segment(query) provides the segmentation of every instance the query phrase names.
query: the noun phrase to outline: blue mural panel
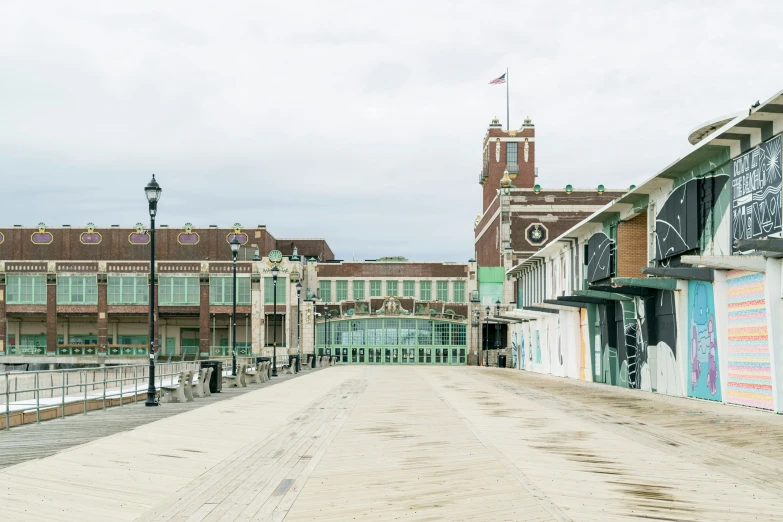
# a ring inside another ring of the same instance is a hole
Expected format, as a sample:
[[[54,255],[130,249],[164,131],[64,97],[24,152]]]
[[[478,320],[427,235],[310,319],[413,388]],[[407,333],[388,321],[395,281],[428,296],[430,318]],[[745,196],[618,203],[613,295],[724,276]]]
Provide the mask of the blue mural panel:
[[[689,345],[688,372],[690,379],[688,386],[688,396],[710,400],[721,401],[717,336],[715,321],[715,309],[712,283],[700,281],[690,281],[688,296]]]

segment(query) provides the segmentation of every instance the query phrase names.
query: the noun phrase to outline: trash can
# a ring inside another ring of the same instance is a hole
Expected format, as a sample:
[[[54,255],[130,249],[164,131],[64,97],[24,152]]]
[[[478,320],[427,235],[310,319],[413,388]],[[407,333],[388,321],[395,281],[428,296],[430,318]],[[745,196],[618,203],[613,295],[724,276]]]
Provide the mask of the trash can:
[[[222,383],[223,361],[215,361],[209,360],[207,361],[201,361],[200,366],[202,368],[214,368],[209,382],[210,392],[215,393],[221,392],[222,388]]]
[[[505,368],[506,366],[506,355],[504,354],[499,354],[498,357],[498,367],[501,368]]]
[[[271,363],[271,357],[265,356],[260,356],[256,357],[256,363],[263,362],[269,362]],[[268,379],[271,379],[272,365],[270,364],[268,367],[267,371],[268,375],[267,374]]]

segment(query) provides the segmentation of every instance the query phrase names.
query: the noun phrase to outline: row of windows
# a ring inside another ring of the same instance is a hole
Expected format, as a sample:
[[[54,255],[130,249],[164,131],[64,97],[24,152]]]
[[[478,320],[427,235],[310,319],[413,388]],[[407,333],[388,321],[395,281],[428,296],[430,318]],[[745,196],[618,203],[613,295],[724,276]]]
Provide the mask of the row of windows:
[[[400,280],[385,280],[385,293],[383,293],[383,281],[377,280],[369,280],[369,297],[399,296],[416,298],[415,292],[416,280],[401,280],[402,286],[400,294]],[[334,281],[335,292],[333,297],[331,280],[319,280],[319,298],[326,302],[337,302],[349,299],[349,281],[345,280]],[[465,281],[452,281],[453,298],[449,300],[449,281],[436,281],[435,291],[436,289],[435,300],[450,302],[465,302]],[[357,300],[366,300],[366,280],[352,280],[352,299]],[[422,279],[419,283],[419,294],[418,299],[424,301],[432,300],[433,281]]]
[[[107,301],[109,305],[147,305],[149,301],[149,285],[147,276],[109,276],[107,283]],[[158,297],[160,305],[191,305],[195,306],[200,304],[200,285],[198,276],[177,277],[173,276],[160,276],[158,283]],[[57,280],[56,303],[61,304],[97,305],[98,299],[97,280],[96,276],[60,276]],[[47,304],[46,276],[8,276],[6,283],[8,304],[33,304],[43,305]],[[231,305],[233,301],[232,276],[212,276],[210,280],[210,305]],[[237,305],[251,305],[251,290],[250,277],[237,277]],[[271,277],[266,277],[265,282],[264,302],[272,305],[274,298],[274,285]],[[286,279],[278,279],[277,303],[282,304],[286,303]]]
[[[318,324],[316,330],[317,344],[340,345],[409,345],[466,346],[466,325],[462,324],[436,321],[409,319],[363,319],[328,322],[328,326],[324,323]]]

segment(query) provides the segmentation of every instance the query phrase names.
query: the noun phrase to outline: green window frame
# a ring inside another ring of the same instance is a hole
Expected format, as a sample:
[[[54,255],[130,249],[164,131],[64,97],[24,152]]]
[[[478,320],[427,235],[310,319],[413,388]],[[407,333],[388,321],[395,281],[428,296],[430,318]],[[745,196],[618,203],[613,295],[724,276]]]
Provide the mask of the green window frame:
[[[377,280],[370,280],[370,297],[380,297],[382,294],[382,286],[381,281]]]
[[[199,276],[160,276],[158,284],[158,297],[160,306],[196,306],[200,304],[200,289]]]
[[[319,280],[319,297],[322,302],[332,302],[331,286],[332,280]]]
[[[233,294],[232,287],[233,275],[231,276],[210,276],[210,305],[233,305]],[[251,284],[249,276],[238,277],[237,278],[237,305],[251,305]]]
[[[434,322],[434,339],[433,344],[442,346],[446,345],[450,345],[450,324],[443,322]]]
[[[337,280],[335,283],[335,292],[336,302],[344,301],[348,299],[348,280]]]
[[[402,295],[405,297],[415,297],[415,281],[411,280],[404,280],[403,283],[403,291]]]
[[[399,284],[398,280],[386,280],[386,296],[398,296]]]
[[[421,280],[420,282],[419,299],[422,301],[428,301],[432,299],[432,281],[428,280]]]
[[[272,277],[264,277],[264,304],[274,304],[275,301],[274,282]],[[277,304],[285,304],[287,297],[287,278],[278,276],[277,283],[277,291],[276,300]]]
[[[113,276],[109,275],[107,283],[107,303],[110,305],[148,305],[149,285],[149,281],[148,276]]]
[[[365,299],[365,280],[354,280],[352,284],[353,292],[353,300],[361,300]]]
[[[448,302],[448,281],[437,281],[436,288],[437,293],[436,296],[436,300],[441,301]]]
[[[465,281],[453,281],[453,302],[458,303],[465,302]]]
[[[97,281],[97,276],[58,276],[57,281],[57,304],[68,305],[97,305],[98,300]]]
[[[40,304],[45,305],[47,301],[46,276],[42,275],[27,275],[23,276],[9,275],[6,280],[6,294],[7,304]]]

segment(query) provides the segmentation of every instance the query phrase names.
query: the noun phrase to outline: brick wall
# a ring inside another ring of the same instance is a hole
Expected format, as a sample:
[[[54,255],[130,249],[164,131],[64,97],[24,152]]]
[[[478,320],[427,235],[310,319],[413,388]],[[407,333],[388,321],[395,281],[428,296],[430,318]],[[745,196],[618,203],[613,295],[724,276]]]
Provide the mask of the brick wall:
[[[617,231],[617,277],[642,277],[641,269],[647,266],[647,213],[641,213],[633,219],[619,223]]]

